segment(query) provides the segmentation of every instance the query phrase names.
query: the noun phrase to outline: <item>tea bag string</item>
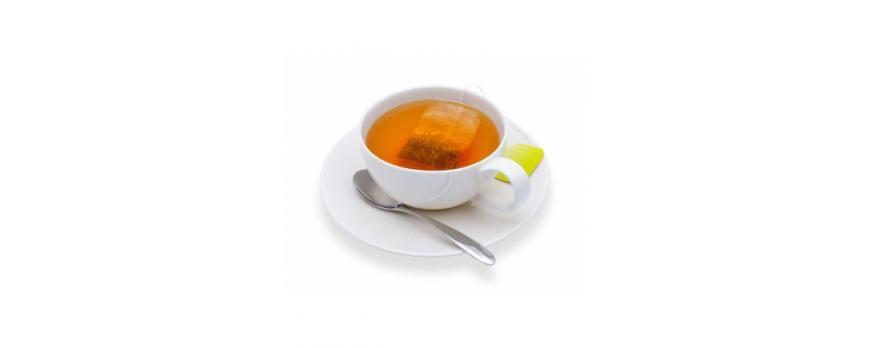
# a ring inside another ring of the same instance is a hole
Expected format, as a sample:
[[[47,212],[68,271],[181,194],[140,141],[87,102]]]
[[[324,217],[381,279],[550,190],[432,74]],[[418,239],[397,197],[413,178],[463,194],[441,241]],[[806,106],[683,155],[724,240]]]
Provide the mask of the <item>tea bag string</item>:
[[[485,97],[485,93],[481,86],[476,83],[471,83],[466,86],[461,97],[460,102],[466,105],[465,100],[470,88],[475,87],[476,87],[482,97]]]

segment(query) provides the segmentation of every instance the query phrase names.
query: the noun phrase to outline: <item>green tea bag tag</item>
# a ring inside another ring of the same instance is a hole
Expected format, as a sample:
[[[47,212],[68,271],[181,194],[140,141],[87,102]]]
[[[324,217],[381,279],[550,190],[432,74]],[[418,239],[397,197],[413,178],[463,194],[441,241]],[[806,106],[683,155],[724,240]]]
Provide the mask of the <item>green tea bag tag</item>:
[[[528,176],[531,176],[544,157],[543,149],[527,144],[516,144],[511,146],[505,151],[504,156],[518,163],[525,171]],[[501,173],[497,173],[496,179],[508,183],[510,182],[508,178]]]

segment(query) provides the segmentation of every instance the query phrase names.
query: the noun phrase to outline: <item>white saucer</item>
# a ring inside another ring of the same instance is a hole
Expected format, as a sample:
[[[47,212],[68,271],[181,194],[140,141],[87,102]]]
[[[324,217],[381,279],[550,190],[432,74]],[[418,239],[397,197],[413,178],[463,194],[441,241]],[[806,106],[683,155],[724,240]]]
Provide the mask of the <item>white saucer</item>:
[[[359,130],[355,128],[345,135],[329,153],[322,168],[320,189],[325,206],[337,223],[355,237],[375,247],[396,253],[417,256],[443,256],[456,255],[463,252],[424,222],[403,214],[379,210],[367,204],[357,193],[352,183],[352,177],[355,172],[365,168],[357,137]],[[546,156],[531,177],[531,191],[527,202],[514,212],[500,212],[474,200],[461,206],[439,211],[424,211],[429,215],[468,235],[485,246],[490,246],[502,240],[515,231],[537,211],[546,196],[550,179],[550,171]],[[508,202],[514,198],[509,184],[494,180],[481,195]],[[512,123],[507,122],[507,146],[518,143],[538,145],[533,139]]]

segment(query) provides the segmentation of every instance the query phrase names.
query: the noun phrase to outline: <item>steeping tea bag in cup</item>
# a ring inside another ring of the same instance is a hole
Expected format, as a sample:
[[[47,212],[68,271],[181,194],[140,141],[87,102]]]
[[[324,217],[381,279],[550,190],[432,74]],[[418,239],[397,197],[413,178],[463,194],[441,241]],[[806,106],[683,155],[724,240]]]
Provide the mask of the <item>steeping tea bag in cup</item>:
[[[435,104],[426,108],[415,125],[407,142],[400,151],[399,157],[405,160],[414,162],[427,168],[439,170],[453,169],[469,147],[476,134],[481,121],[478,111],[460,104],[440,101]]]

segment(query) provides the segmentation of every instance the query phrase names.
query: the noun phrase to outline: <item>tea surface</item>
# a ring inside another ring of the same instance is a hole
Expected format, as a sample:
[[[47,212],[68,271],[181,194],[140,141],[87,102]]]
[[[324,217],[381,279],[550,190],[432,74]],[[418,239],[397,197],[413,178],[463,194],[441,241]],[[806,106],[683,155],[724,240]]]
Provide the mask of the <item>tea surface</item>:
[[[470,106],[456,102],[443,100],[419,100],[400,105],[388,111],[373,123],[366,137],[366,145],[378,157],[393,164],[407,168],[427,170],[438,170],[459,168],[473,164],[487,157],[497,148],[500,142],[499,133],[494,123],[482,112]]]

